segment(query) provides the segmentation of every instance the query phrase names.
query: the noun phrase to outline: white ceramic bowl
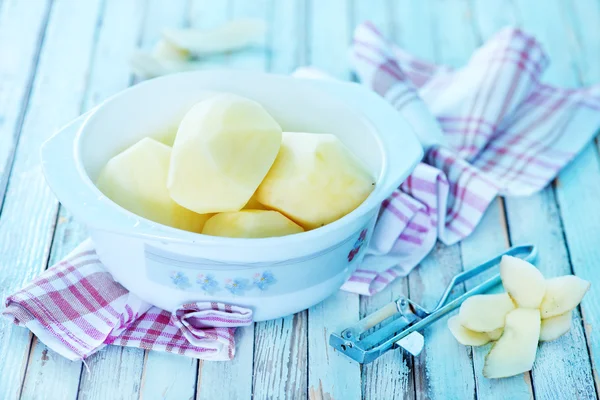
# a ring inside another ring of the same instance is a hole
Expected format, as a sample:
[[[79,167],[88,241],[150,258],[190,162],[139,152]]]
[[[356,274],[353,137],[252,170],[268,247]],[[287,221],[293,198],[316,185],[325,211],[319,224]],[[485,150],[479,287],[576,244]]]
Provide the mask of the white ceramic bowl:
[[[408,175],[422,156],[422,149],[409,124],[382,98],[356,84],[302,79],[259,73],[228,71],[204,71],[172,75],[144,82],[117,94],[49,139],[42,148],[42,159],[46,179],[60,201],[81,221],[87,224],[99,257],[118,282],[143,299],[166,310],[173,310],[180,304],[196,301],[219,301],[253,308],[256,321],[281,317],[307,308],[321,301],[336,291],[358,266],[370,239],[381,203]],[[104,196],[93,184],[100,170],[111,157],[145,136],[156,135],[177,124],[192,105],[206,96],[209,91],[227,91],[254,99],[263,105],[286,131],[302,131],[336,134],[368,167],[377,179],[375,189],[362,205],[341,219],[318,229],[290,236],[259,239],[245,239],[214,237],[183,231],[149,221],[120,207]]]

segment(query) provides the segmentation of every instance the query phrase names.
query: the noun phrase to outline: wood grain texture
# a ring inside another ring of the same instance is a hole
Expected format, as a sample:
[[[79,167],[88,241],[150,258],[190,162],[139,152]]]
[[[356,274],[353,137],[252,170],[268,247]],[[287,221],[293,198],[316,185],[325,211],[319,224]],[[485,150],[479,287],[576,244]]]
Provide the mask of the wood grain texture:
[[[308,389],[308,348],[307,344],[308,312],[304,311],[295,315],[271,321],[255,324],[255,335],[253,377],[253,399],[306,398]],[[270,53],[267,65],[269,71],[279,73],[290,73],[298,66],[306,63],[307,44],[306,15],[308,2],[291,0],[284,2],[275,1],[271,4],[273,8],[269,20],[269,34],[267,42]]]
[[[8,1],[1,4],[0,11],[0,50],[5,56],[0,64],[0,211],[2,206],[10,172],[23,118],[30,93],[32,80],[35,73],[40,49],[43,39],[47,22],[50,2],[46,0],[37,0],[32,2],[18,1]]]
[[[388,352],[373,362],[362,366],[362,386],[364,399],[403,399],[410,400],[415,398],[415,385],[413,371],[413,357],[400,349]],[[362,297],[360,306],[361,318],[376,311],[402,295],[408,296],[408,278],[395,280],[386,290],[371,297]]]
[[[586,342],[579,312],[575,311],[571,331],[557,341],[540,344],[532,375],[536,398],[541,399],[573,398],[596,399],[596,394]],[[571,270],[567,249],[564,242],[559,212],[552,188],[548,188],[539,194],[528,198],[516,199],[507,199],[507,211],[511,238],[514,243],[535,243],[539,252],[537,266],[546,277],[551,277],[570,274]],[[527,221],[526,225],[521,221]]]
[[[20,136],[0,222],[0,297],[3,298],[33,278],[46,268],[57,212],[57,202],[43,180],[39,157],[39,148],[42,142],[51,135],[53,131],[79,114],[88,72],[97,19],[100,12],[99,0],[79,3],[56,2],[52,7],[37,70]],[[3,319],[1,326],[0,358],[3,365],[9,366],[0,376],[0,391],[6,392],[0,398],[14,398],[18,395],[30,347],[30,335],[25,329],[7,325]],[[71,18],[74,12],[79,18]],[[71,59],[65,64],[64,59]]]
[[[178,355],[153,351],[145,351],[143,364],[137,363],[142,369],[139,396],[145,399],[190,399],[195,397],[198,365],[198,360],[184,357]],[[132,51],[137,47],[150,52],[161,36],[161,31],[166,28],[179,28],[189,25],[189,2],[185,0],[176,1],[153,1],[145,2],[145,8],[139,12],[144,17],[138,32],[136,41],[127,46],[126,53],[120,57],[123,61],[127,62]],[[126,63],[123,73],[130,80],[129,68]],[[132,380],[139,379],[140,375],[135,371],[131,371]]]
[[[415,357],[414,368],[416,391],[416,398],[439,399],[446,398],[450,392],[453,398],[469,399],[475,397],[475,382],[473,370],[471,349],[458,344],[446,328],[447,316],[423,332],[426,339],[424,351],[419,357]],[[417,43],[424,43],[429,51],[420,54],[429,60],[454,66],[460,65],[470,53],[468,46],[475,41],[465,30],[469,28],[464,19],[469,17],[467,3],[462,1],[451,1],[447,2],[435,1],[428,4],[426,8],[418,11],[427,18],[428,27],[415,27],[416,22],[405,25],[407,30],[404,35],[403,43],[410,43],[415,48]],[[409,277],[410,298],[428,307],[433,307],[451,278],[462,270],[461,245],[447,247],[439,244],[434,250]],[[459,295],[464,290],[461,286],[454,292]],[[453,363],[447,363],[450,358]],[[420,34],[420,30],[427,33]],[[425,42],[429,38],[430,42]]]
[[[596,204],[600,189],[600,160],[597,147],[590,143],[581,154],[560,173],[556,183],[556,195],[565,233],[573,273],[594,283],[599,281],[598,270],[595,266],[600,256],[600,249],[597,244],[598,240],[598,228],[600,221],[600,211]],[[550,3],[545,11],[548,18],[561,21],[557,27],[551,28],[534,16],[534,11],[529,3],[522,1],[517,2],[522,25],[539,39],[550,56],[551,64],[544,77],[550,82],[562,86],[578,86],[584,84],[597,83],[600,79],[597,68],[583,72],[584,65],[579,65],[573,58],[573,46],[563,38],[573,34],[565,27],[567,11],[557,2]],[[591,290],[583,300],[581,307],[588,346],[592,361],[596,392],[599,386],[598,366],[600,362],[600,333],[591,327],[599,325],[600,307],[600,293],[596,290]],[[584,12],[586,22],[600,21],[600,16],[597,11],[597,7],[592,7]],[[600,56],[598,52],[590,53],[591,64],[599,62]],[[580,28],[575,25],[571,25],[573,31]]]
[[[544,399],[565,398],[594,398],[595,394],[589,359],[579,317],[575,315],[574,325],[571,332],[554,344],[550,343],[541,344],[538,350],[537,359],[531,375],[536,398]],[[505,205],[508,221],[510,239],[513,244],[533,243],[538,246],[539,255],[538,266],[546,276],[554,276],[571,273],[562,235],[562,228],[552,188],[547,188],[542,192],[525,199],[509,198],[505,200]],[[480,1],[475,3],[475,23],[484,41],[504,26],[510,25],[514,26],[518,25],[518,9],[501,1]],[[523,397],[532,395],[524,392]],[[562,368],[555,368],[558,364]]]
[[[474,267],[506,249],[510,244],[502,200],[496,199],[490,206],[472,235],[462,242],[461,249],[464,269]],[[506,23],[514,25],[514,9],[505,2],[503,7],[492,2],[471,4],[463,11],[466,23],[460,34],[464,39],[458,40],[466,53],[470,54],[488,38],[500,29]],[[533,390],[529,373],[505,379],[488,379],[484,377],[482,372],[490,345],[481,347],[473,347],[473,364],[476,381],[477,397],[482,398],[491,398],[500,392],[512,399],[528,399],[533,397]],[[468,291],[484,280],[484,276],[465,282],[465,287]],[[486,8],[487,19],[481,19],[477,9]],[[500,286],[496,289],[497,293],[502,290]],[[495,14],[487,13],[493,11],[495,6]],[[466,62],[468,58],[463,60],[462,65]]]
[[[255,348],[253,374],[253,399],[300,399],[306,397],[307,389],[307,312],[305,311],[288,317],[257,323],[255,327]]]
[[[58,208],[40,175],[37,147],[53,130],[132,82],[126,58],[138,44],[149,50],[165,26],[214,27],[227,20],[247,16],[268,21],[267,46],[206,58],[206,64],[290,74],[299,65],[312,64],[341,79],[350,77],[346,46],[356,23],[371,19],[386,35],[417,56],[456,66],[462,65],[475,47],[503,26],[516,23],[539,38],[553,59],[545,78],[556,84],[571,86],[600,82],[600,4],[597,0],[547,1],[541,11],[539,4],[521,0],[509,2],[498,0],[384,0],[375,2],[363,0],[214,1],[208,0],[97,0],[82,2],[51,0],[0,0],[0,48],[6,56],[0,64],[0,279],[1,298],[62,257],[86,236],[85,229],[64,210]],[[540,247],[540,267],[548,277],[573,272],[595,284],[600,282],[598,270],[600,210],[596,204],[600,193],[600,160],[597,145],[590,145],[560,176],[555,186],[529,198],[494,202],[475,233],[459,246],[439,246],[407,280],[399,280],[381,294],[363,299],[341,292],[305,313],[237,330],[237,355],[233,363],[204,362],[168,354],[110,347],[89,359],[89,371],[78,362],[65,361],[23,330],[0,321],[0,399],[60,398],[230,399],[327,398],[349,399],[428,398],[486,398],[594,399],[599,393],[600,335],[594,327],[600,325],[600,295],[592,288],[574,317],[572,332],[557,341],[541,345],[532,375],[492,382],[480,376],[485,350],[462,347],[449,335],[444,318],[426,331],[426,351],[414,360],[400,351],[390,352],[374,363],[361,367],[337,354],[327,344],[328,335],[410,289],[413,299],[432,306],[448,280],[463,267],[471,267],[512,243],[532,242]]]
[[[144,2],[137,0],[118,1],[108,0],[103,5],[103,14],[98,29],[90,73],[82,108],[87,110],[117,92],[126,88],[131,82],[128,62],[131,52],[137,47],[145,10]],[[79,398],[97,399],[110,398],[128,398],[139,393],[144,355],[144,351],[140,349],[125,349],[108,347],[87,359],[87,368],[83,368],[79,388]],[[82,240],[86,237],[84,228],[75,221],[70,221],[71,225],[64,228],[77,232],[77,242]],[[55,242],[55,246],[65,246],[67,242]],[[73,237],[66,237],[74,242]],[[105,384],[112,381],[111,385]]]
[[[252,397],[252,369],[254,349],[254,326],[236,329],[236,352],[235,359],[230,362],[200,362],[198,367],[197,386],[197,399],[243,399]],[[193,3],[193,9],[190,21],[193,27],[205,27],[216,24],[221,24],[233,18],[250,17],[264,20],[267,13],[266,3],[231,1],[218,3],[201,1]],[[253,69],[262,70],[266,67],[267,53],[265,47],[260,47],[234,54],[227,54],[223,56],[212,57],[212,62],[232,67],[243,67]],[[230,381],[235,376],[235,384],[223,384]]]
[[[416,395],[416,399],[447,399],[449,395],[456,399],[468,399],[475,398],[475,383],[470,348],[459,344],[446,328],[448,317],[441,319],[422,332],[425,338],[425,346],[423,352],[414,359],[414,375]],[[409,288],[411,299],[428,308],[434,307],[445,288],[454,275],[461,271],[460,246],[456,245],[448,247],[442,244],[438,244],[431,254],[409,276]],[[452,296],[457,296],[464,292],[463,288],[459,287],[453,291]]]
[[[310,399],[361,399],[361,385],[360,366],[329,346],[329,336],[334,330],[338,332],[359,320],[359,295],[339,291],[323,302],[309,309],[308,314],[308,362],[311,367],[308,372],[308,395]],[[338,18],[349,15],[349,3],[345,0],[328,1],[327,3],[312,1],[309,8],[310,14],[308,63],[339,79],[347,80],[349,76],[347,57],[351,34],[346,18]],[[321,32],[328,32],[323,36]]]

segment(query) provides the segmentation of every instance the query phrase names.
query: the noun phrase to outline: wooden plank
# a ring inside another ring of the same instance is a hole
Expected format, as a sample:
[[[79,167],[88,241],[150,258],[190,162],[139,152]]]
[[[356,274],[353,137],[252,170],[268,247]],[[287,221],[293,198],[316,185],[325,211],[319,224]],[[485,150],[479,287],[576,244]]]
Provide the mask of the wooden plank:
[[[370,7],[368,2],[364,1],[355,3],[354,12],[351,19],[357,24],[365,20],[370,20],[389,38],[411,52],[418,51],[418,55],[434,59],[434,43],[431,34],[431,16],[428,2],[415,2],[408,0],[402,1],[380,3],[380,7]],[[417,373],[413,363],[413,357],[403,351],[397,350],[388,353],[372,363],[362,366],[362,381],[363,399],[379,399],[396,398],[415,399],[415,377]],[[373,312],[400,295],[408,295],[408,278],[397,280],[381,293],[371,297],[362,297],[360,304],[361,317]],[[416,19],[420,22],[415,24]]]
[[[307,330],[308,319],[306,310],[295,315],[255,324],[253,379],[253,399],[291,398],[305,398],[307,394],[307,367],[308,363]],[[267,62],[268,71],[278,73],[290,73],[299,65],[304,64],[306,59],[306,29],[302,21],[306,21],[306,1],[273,2],[269,18],[269,34],[267,41],[270,51],[270,56]]]
[[[416,399],[446,399],[450,393],[453,398],[460,399],[475,398],[475,383],[471,358],[471,349],[461,345],[453,338],[446,326],[448,317],[438,320],[435,324],[424,330],[425,344],[423,352],[414,359],[414,375],[416,395]],[[462,271],[459,245],[449,246],[438,244],[431,254],[409,276],[409,288],[411,299],[424,306],[431,309],[436,303],[452,277]],[[460,287],[453,292],[453,296],[462,294],[464,290]]]
[[[596,395],[588,351],[579,311],[576,309],[571,331],[555,342],[543,343],[539,347],[532,375],[536,398],[541,399],[559,399],[578,398],[595,399]],[[539,255],[537,265],[546,277],[560,276],[571,273],[568,253],[563,235],[559,212],[553,190],[549,187],[539,194],[526,198],[510,198],[506,200],[510,232],[513,243],[535,243],[538,247]]]
[[[509,241],[502,200],[497,199],[491,204],[475,232],[462,243],[461,249],[464,268],[470,268],[475,266],[506,249],[509,245]],[[503,7],[493,2],[479,2],[465,11],[467,26],[464,27],[462,36],[470,38],[465,47],[465,51],[470,53],[499,28],[496,23],[514,23],[514,10],[506,3]],[[476,381],[477,396],[481,398],[491,398],[501,392],[509,398],[522,399],[533,397],[530,373],[506,379],[494,380],[485,379],[482,373],[486,355],[489,351],[489,346],[473,347],[473,362]],[[466,282],[465,289],[471,289],[476,285],[483,282],[483,277]],[[502,291],[499,286],[496,291]],[[468,60],[464,59],[463,64]],[[486,17],[482,18],[483,13]]]
[[[197,399],[227,398],[236,399],[250,398],[252,394],[252,378],[254,346],[254,325],[236,330],[236,354],[234,360],[227,362],[206,362],[200,361],[198,368],[197,385]],[[222,2],[217,5],[212,2],[194,2],[192,22],[192,26],[199,27],[219,25],[232,18],[249,17],[265,19],[267,14],[266,3],[257,4],[253,2]],[[226,66],[241,67],[262,70],[266,67],[266,48],[256,48],[251,50],[223,56],[212,58],[212,62],[219,62]],[[230,381],[235,376],[235,384],[223,384]]]
[[[267,41],[267,45],[271,55],[268,59],[268,71],[276,73],[288,74],[293,72],[298,66],[306,64],[306,59],[308,51],[307,44],[306,10],[307,0],[290,0],[286,1],[273,1],[271,6],[269,30],[270,30]]]
[[[140,398],[147,399],[193,399],[195,395],[198,366],[198,360],[193,358],[182,356],[175,354],[153,351],[147,351],[142,375],[140,391]]]
[[[409,50],[431,61],[454,65],[461,63],[470,51],[464,47],[474,40],[465,32],[464,19],[468,10],[464,2],[453,1],[447,2],[431,1],[419,6],[412,4],[405,11],[401,9],[395,12],[401,15],[405,24],[399,24],[399,35],[404,46]],[[449,392],[456,398],[466,399],[475,397],[475,383],[470,349],[458,344],[446,329],[447,317],[423,332],[426,338],[424,352],[414,359],[414,375],[416,398],[446,398]],[[434,305],[452,277],[462,269],[460,244],[448,247],[439,243],[433,251],[409,277],[409,291],[412,299],[431,308]],[[424,18],[426,25],[420,26],[421,22],[412,15],[413,11]],[[456,294],[462,293],[462,288],[457,288]],[[422,50],[425,45],[427,50]]]
[[[47,22],[49,9],[49,0],[38,0],[33,4],[22,1],[13,1],[3,3],[0,9],[0,49],[4,55],[8,55],[0,65],[0,210],[1,210],[19,134],[29,96],[41,45]]]
[[[359,296],[355,294],[339,291],[323,302],[309,309],[308,314],[308,352],[309,356],[308,391],[309,399],[356,399],[361,397],[360,365],[356,363],[329,347],[329,335],[353,324],[359,319]],[[327,3],[311,1],[309,9],[310,30],[308,36],[308,63],[339,79],[349,79],[347,56],[351,35],[346,17],[350,14],[349,3],[345,0],[328,1]]]
[[[401,350],[394,350],[387,353],[372,363],[363,365],[362,369],[363,385],[363,399],[403,399],[410,400],[415,398],[415,384],[413,372],[413,357]],[[383,291],[371,297],[362,297],[360,304],[361,317],[373,313],[401,295],[408,296],[408,279],[404,278],[395,281]]]
[[[554,196],[551,187],[542,192],[526,199],[509,198],[504,201],[509,223],[510,240],[513,244],[534,243],[538,246],[540,256],[538,266],[546,276],[555,276],[569,273],[569,264]],[[589,359],[581,326],[577,314],[572,332],[560,340],[573,344],[569,346],[549,344],[542,344],[538,351],[537,360],[531,375],[536,398],[568,398],[596,396],[591,375]],[[515,8],[505,2],[487,0],[475,2],[475,23],[481,33],[482,39],[486,40],[498,30],[507,25],[516,25],[518,12]],[[569,353],[573,353],[574,362],[562,363],[561,360],[570,358]],[[500,391],[505,392],[503,388],[493,387],[496,392]],[[530,397],[530,393],[524,392],[522,397]],[[558,369],[556,365],[563,365]]]
[[[253,399],[274,399],[287,398],[294,399],[307,398],[307,312],[304,311],[288,317],[257,323],[255,329],[255,345],[253,387]]]
[[[0,224],[0,296],[3,298],[39,274],[46,266],[57,210],[57,202],[43,180],[38,152],[41,144],[55,130],[79,114],[86,80],[99,10],[99,1],[73,3],[57,2],[52,8],[36,75],[15,156]],[[10,367],[0,375],[0,397],[9,399],[17,397],[30,347],[30,338],[26,329],[4,326],[1,330],[0,357],[2,364]]]
[[[190,399],[195,395],[198,360],[173,354],[151,351],[146,351],[143,363],[143,369],[139,392],[140,397],[146,399]],[[139,35],[139,47],[147,51],[151,50],[161,37],[161,31],[166,28],[178,28],[189,25],[189,2],[184,0],[170,1],[153,0],[146,3],[145,15]],[[132,379],[140,378],[137,371],[131,371]],[[132,47],[127,50],[130,54],[137,44],[133,43]],[[124,75],[129,76],[127,68]]]
[[[574,273],[583,278],[595,282],[600,278],[596,266],[600,257],[600,250],[597,244],[597,227],[600,220],[600,210],[597,205],[597,197],[600,193],[600,160],[597,149],[594,145],[590,143],[577,158],[560,173],[555,189],[568,247],[571,266]],[[579,32],[571,37],[577,45],[589,49],[595,46],[588,41],[593,39],[596,35],[590,31],[590,38],[583,41],[588,34],[587,30],[592,28],[580,26],[584,23],[600,23],[600,17],[597,5],[588,4],[589,8],[582,4],[568,13],[558,2],[550,2],[545,9],[549,17],[561,22],[557,26],[549,27],[534,17],[533,7],[527,2],[522,1],[518,3],[519,11],[525,29],[535,34],[550,55],[551,65],[545,76],[550,82],[564,86],[598,83],[600,75],[597,65],[600,55],[596,50],[586,54],[587,62],[579,64],[573,43],[567,40],[573,32]],[[581,306],[588,348],[592,362],[594,379],[597,393],[600,386],[598,367],[600,363],[600,333],[591,327],[600,324],[600,293],[592,289],[584,299]],[[573,17],[570,28],[565,26],[566,17],[570,12]],[[565,364],[567,359],[560,362]]]
[[[104,12],[95,50],[92,67],[83,106],[85,110],[89,109],[115,93],[126,88],[131,82],[128,60],[131,54],[138,44],[145,11],[145,3],[140,0],[129,0],[125,1],[109,0],[104,5]],[[139,394],[141,377],[144,359],[144,351],[140,349],[115,347],[111,346],[88,358],[87,368],[82,371],[78,398],[130,398]],[[76,240],[80,241],[85,238],[85,230],[75,222],[71,227],[80,235]]]

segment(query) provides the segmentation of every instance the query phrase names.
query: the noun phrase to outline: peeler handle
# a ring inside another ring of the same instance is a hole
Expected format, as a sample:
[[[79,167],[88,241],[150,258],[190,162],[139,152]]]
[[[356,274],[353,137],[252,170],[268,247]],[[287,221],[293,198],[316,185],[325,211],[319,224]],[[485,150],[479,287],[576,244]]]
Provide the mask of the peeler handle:
[[[446,302],[452,290],[455,286],[464,282],[499,264],[503,256],[508,255],[522,258],[526,261],[533,262],[537,256],[537,250],[535,246],[531,245],[521,245],[512,247],[493,258],[476,267],[467,270],[457,275],[452,279],[435,307],[433,311],[429,312],[428,314],[432,313],[440,309]],[[498,276],[498,284],[499,282],[499,274]]]

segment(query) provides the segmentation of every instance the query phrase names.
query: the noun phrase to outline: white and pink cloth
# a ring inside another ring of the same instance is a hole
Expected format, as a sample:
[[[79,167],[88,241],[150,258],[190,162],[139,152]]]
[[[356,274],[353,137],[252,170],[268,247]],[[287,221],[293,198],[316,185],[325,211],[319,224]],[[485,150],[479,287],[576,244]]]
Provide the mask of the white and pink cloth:
[[[476,51],[465,67],[455,70],[418,60],[387,41],[371,23],[364,23],[356,29],[352,51],[352,64],[361,82],[388,100],[401,113],[423,101],[439,124],[430,128],[442,131],[446,145],[429,147],[423,160],[409,177],[384,203],[368,253],[362,265],[344,286],[344,290],[369,295],[384,289],[391,281],[407,274],[431,251],[437,240],[450,245],[468,236],[475,228],[486,209],[496,196],[529,195],[545,187],[557,174],[593,137],[600,124],[600,86],[577,89],[563,89],[542,84],[540,77],[549,61],[535,38],[514,29],[504,29]],[[252,323],[251,310],[217,303],[197,303],[184,305],[172,313],[152,307],[116,283],[98,260],[91,242],[86,241],[59,263],[49,269],[29,285],[7,298],[3,314],[17,324],[28,327],[49,347],[70,359],[84,359],[107,344],[130,346],[176,353],[204,359],[227,360],[235,356],[234,329]]]

